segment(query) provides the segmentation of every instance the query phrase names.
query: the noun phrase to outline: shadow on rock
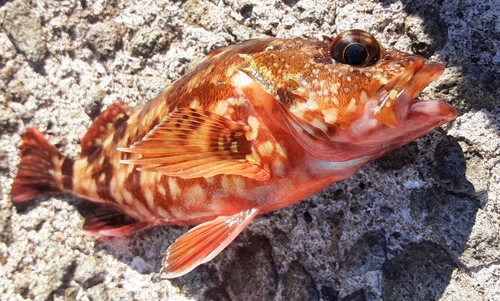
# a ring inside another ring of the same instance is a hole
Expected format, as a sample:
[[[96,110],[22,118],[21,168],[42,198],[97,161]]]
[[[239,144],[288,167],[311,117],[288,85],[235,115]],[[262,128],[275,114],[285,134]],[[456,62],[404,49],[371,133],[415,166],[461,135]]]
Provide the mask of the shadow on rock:
[[[447,9],[444,5],[457,5],[440,1],[432,2],[421,0],[404,0],[403,5],[409,15],[406,19],[402,29],[412,39],[412,51],[427,58],[438,53],[448,69],[441,77],[441,81],[434,89],[439,99],[446,100],[457,108],[460,114],[486,109],[492,111],[498,108],[500,91],[500,70],[491,66],[500,63],[495,42],[500,41],[500,34],[495,26],[497,17],[491,4],[464,1],[460,3],[462,9],[452,9],[447,16],[440,12]],[[456,34],[464,23],[469,27],[471,35],[466,36]],[[494,119],[489,119],[496,129],[500,131],[500,124]],[[397,1],[391,1],[380,0],[388,8]],[[469,6],[474,6],[472,10]]]

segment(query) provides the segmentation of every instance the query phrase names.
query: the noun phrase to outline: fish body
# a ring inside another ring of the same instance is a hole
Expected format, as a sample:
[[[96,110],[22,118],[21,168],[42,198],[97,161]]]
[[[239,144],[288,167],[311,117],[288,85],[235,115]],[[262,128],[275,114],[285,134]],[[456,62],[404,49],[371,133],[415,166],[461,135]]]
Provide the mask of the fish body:
[[[352,29],[332,39],[325,37],[323,41],[299,38],[250,40],[209,54],[197,68],[174,83],[142,108],[132,109],[121,103],[113,104],[97,117],[82,140],[82,155],[75,160],[63,156],[34,127],[27,127],[23,141],[20,167],[10,193],[14,202],[25,202],[45,194],[71,193],[106,206],[86,218],[84,228],[88,234],[113,236],[129,234],[149,227],[163,225],[197,225],[167,248],[162,270],[167,278],[177,277],[210,260],[226,247],[257,215],[287,206],[310,196],[332,183],[349,177],[362,165],[427,133],[456,116],[456,110],[445,102],[414,100],[416,96],[445,70],[441,64],[395,50],[386,51],[369,33]]]

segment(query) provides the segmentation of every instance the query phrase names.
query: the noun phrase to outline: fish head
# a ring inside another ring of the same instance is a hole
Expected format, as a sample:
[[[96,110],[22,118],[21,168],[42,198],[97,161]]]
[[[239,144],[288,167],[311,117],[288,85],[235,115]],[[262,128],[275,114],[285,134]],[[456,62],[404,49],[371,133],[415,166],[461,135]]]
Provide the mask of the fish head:
[[[243,72],[273,97],[264,106],[270,121],[278,124],[287,131],[310,153],[320,159],[330,161],[345,161],[366,156],[374,158],[426,134],[435,128],[455,118],[457,114],[456,108],[442,101],[424,100],[416,99],[423,89],[440,76],[444,70],[444,65],[416,55],[404,53],[395,49],[385,50],[371,34],[360,30],[351,30],[342,33],[333,39],[324,37],[324,41],[316,41],[305,39],[279,40],[267,47],[266,51],[248,55],[241,55],[249,62]]]

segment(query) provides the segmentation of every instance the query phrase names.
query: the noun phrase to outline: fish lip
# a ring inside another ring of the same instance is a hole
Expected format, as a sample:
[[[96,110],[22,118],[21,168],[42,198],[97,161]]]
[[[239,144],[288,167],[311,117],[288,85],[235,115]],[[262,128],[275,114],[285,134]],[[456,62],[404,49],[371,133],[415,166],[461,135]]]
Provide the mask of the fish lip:
[[[418,119],[417,115],[422,114],[426,115],[428,119],[435,120],[436,124],[441,125],[455,118],[459,112],[451,105],[443,101],[422,99],[416,99],[417,96],[431,83],[441,76],[445,70],[445,66],[440,63],[432,61],[427,61],[422,67],[415,72],[410,81],[405,84],[404,89],[406,92],[406,97],[410,97],[410,101],[405,112],[398,112],[401,116],[402,120],[407,120]]]
[[[412,99],[415,99],[422,91],[426,87],[440,76],[441,76],[445,69],[445,67],[443,64],[433,61],[428,61],[418,69],[414,73],[410,80],[405,84],[405,89],[409,90]]]
[[[445,68],[443,64],[433,61],[428,61],[423,58],[417,57],[412,65],[388,83],[383,86],[377,93],[379,101],[377,105],[374,109],[374,114],[377,119],[388,126],[393,128],[398,126],[406,120],[414,104],[428,100],[417,100],[416,98],[428,85],[434,81],[444,72]]]

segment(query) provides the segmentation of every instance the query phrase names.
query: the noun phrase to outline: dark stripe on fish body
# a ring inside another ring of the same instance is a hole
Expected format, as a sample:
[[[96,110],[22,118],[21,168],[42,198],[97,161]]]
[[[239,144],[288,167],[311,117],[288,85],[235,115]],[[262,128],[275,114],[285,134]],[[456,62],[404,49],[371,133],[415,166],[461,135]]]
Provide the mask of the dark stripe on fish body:
[[[141,203],[147,207],[145,208],[149,208],[140,184],[141,182],[141,172],[135,169],[128,175],[128,176],[125,182],[124,188],[132,194],[134,201],[137,201]]]
[[[74,161],[69,158],[65,158],[62,165],[61,170],[63,176],[62,179],[62,183],[64,188],[68,190],[72,190],[73,188],[73,183],[74,165]]]
[[[129,116],[127,115],[124,116],[116,120],[114,125],[115,129],[117,129],[123,125],[129,118]]]
[[[87,162],[89,165],[91,164],[101,155],[103,147],[101,146],[103,145],[101,145],[93,147],[91,151],[89,151],[89,154],[87,158]]]
[[[158,117],[153,121],[153,125],[155,126],[158,125],[161,121],[162,120]]]
[[[128,127],[128,126],[127,122],[125,122],[119,126],[116,130],[113,135],[113,141],[116,143],[118,143],[124,136]]]
[[[176,206],[173,204],[172,193],[170,189],[170,185],[168,183],[168,176],[162,175],[160,182],[159,180],[159,185],[163,186],[164,190],[165,188],[166,195],[164,198],[162,195],[162,199],[160,203],[159,201],[155,199],[156,204],[167,212],[168,216],[173,216],[173,213],[171,209],[172,208]]]
[[[110,185],[113,175],[113,165],[110,163],[108,158],[105,158],[102,165],[99,170],[94,173],[92,177],[96,184],[97,188],[97,193],[100,199],[112,202],[116,202],[114,198],[110,192]],[[102,174],[104,174],[104,183],[101,183],[99,180]]]

